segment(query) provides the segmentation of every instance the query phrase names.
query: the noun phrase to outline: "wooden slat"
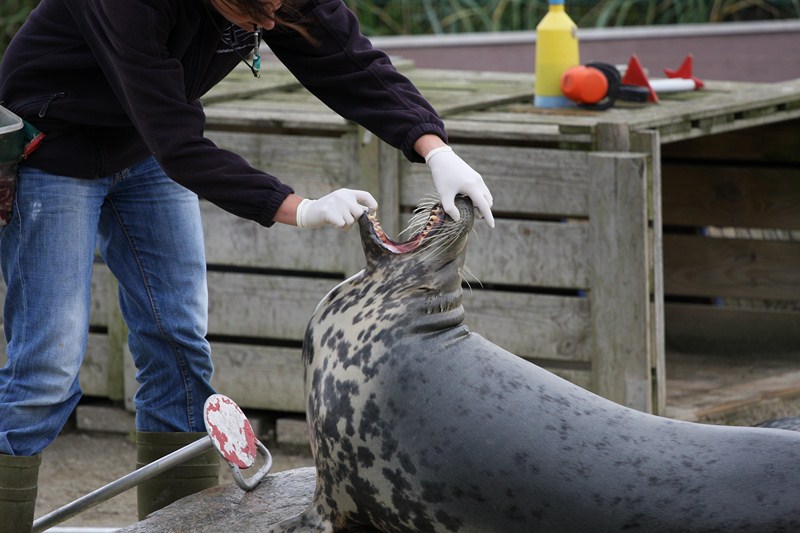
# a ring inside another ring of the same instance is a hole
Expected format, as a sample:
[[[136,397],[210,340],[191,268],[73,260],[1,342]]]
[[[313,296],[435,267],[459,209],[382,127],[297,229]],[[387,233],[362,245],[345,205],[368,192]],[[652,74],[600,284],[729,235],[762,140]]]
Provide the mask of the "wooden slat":
[[[269,76],[263,76],[258,79],[254,78],[250,70],[243,65],[232,72],[223,80],[202,97],[203,104],[207,105],[217,102],[248,98],[266,93],[273,93],[279,91],[295,90],[301,85],[281,64],[262,62],[262,67],[269,70]]]
[[[502,114],[508,120],[503,120],[503,116],[494,121],[491,115],[498,115],[489,111],[468,115],[457,115],[445,118],[445,126],[451,142],[463,142],[486,139],[488,136],[502,143],[510,143],[527,146],[546,145],[556,145],[560,143],[582,144],[589,150],[592,139],[591,130],[587,128],[577,132],[563,132],[557,123],[522,122],[515,119],[515,115],[508,113]]]
[[[665,223],[669,225],[702,226],[721,226],[753,228],[775,228],[800,229],[800,168],[757,167],[736,165],[702,165],[667,163],[663,164],[663,210]]]
[[[464,303],[468,315],[467,323],[475,331],[515,354],[532,359],[551,359],[577,361],[589,361],[591,357],[589,315],[589,303],[587,298],[553,296],[509,291],[483,290],[465,290]],[[305,328],[317,303],[338,283],[334,280],[209,272],[210,312],[209,334],[293,340],[302,340]]]
[[[87,346],[79,376],[79,383],[84,394],[90,396],[108,397],[109,392],[108,381],[109,366],[108,361],[108,339],[106,335],[90,333],[87,342]],[[0,367],[4,366],[7,362],[5,329],[0,324]]]
[[[302,341],[306,326],[317,304],[339,281],[307,277],[273,276],[233,273],[209,272],[209,335],[222,335],[256,337]]]
[[[666,382],[664,308],[663,247],[662,188],[661,154],[660,150],[661,146],[658,132],[652,131],[634,132],[630,138],[632,151],[649,154],[646,163],[648,167],[647,172],[650,177],[647,192],[647,213],[648,227],[647,245],[652,281],[650,289],[651,295],[649,306],[650,318],[650,338],[649,363],[651,368],[653,400],[652,405],[654,414],[664,415],[666,407]]]
[[[591,232],[589,241],[591,264],[590,292],[594,357],[592,361],[594,390],[603,396],[625,405],[651,413],[653,399],[650,348],[653,329],[650,316],[651,270],[648,243],[648,169],[646,157],[627,154],[598,154],[590,157],[589,163],[593,171],[592,191],[593,201],[590,207]]]
[[[304,371],[300,349],[216,342],[212,342],[212,351],[215,369],[212,384],[218,391],[229,396],[243,408],[265,409],[276,411],[305,412],[305,398],[303,390]]]
[[[589,181],[587,160],[588,152],[539,149],[517,147],[453,144],[454,151],[480,173],[492,191],[494,202],[493,210],[499,213],[519,215],[541,215],[586,217],[588,213]],[[425,192],[433,189],[430,171],[426,166],[404,162],[401,189],[401,204],[406,207],[414,206]]]
[[[800,300],[800,242],[790,242],[702,237],[702,236],[668,234],[664,236],[664,261],[665,291],[667,295],[756,298],[782,300]]]
[[[110,309],[109,304],[116,302],[116,294],[111,293],[111,285],[107,282],[110,275],[107,266],[101,263],[95,263],[93,270],[90,309],[90,326],[97,327],[107,327]],[[0,278],[0,301],[4,301],[6,293],[6,286]],[[3,306],[0,304],[0,322],[3,318]]]
[[[547,359],[567,361],[591,361],[592,354],[589,303],[588,298],[565,297],[504,291],[475,289],[465,290],[463,302],[466,312],[465,324],[473,331],[514,354],[529,359]]]
[[[588,287],[590,261],[588,224],[584,222],[566,223],[554,223],[525,220],[496,219],[496,228],[490,229],[481,221],[476,222],[467,249],[466,265],[479,281],[485,283],[566,289],[582,289]],[[403,227],[407,225],[410,215],[403,215]]]
[[[251,165],[275,176],[294,188],[297,194],[305,197],[316,198],[337,188],[346,187],[359,187],[361,182],[357,159],[357,140],[355,134],[341,136],[327,137],[309,135],[281,135],[265,133],[257,134],[236,132],[208,131],[207,136],[220,147],[233,151],[245,158]]]
[[[206,243],[206,259],[209,264],[238,267],[243,267],[352,274],[364,267],[364,256],[356,229],[345,232],[329,227],[311,231],[301,231],[296,228],[277,224],[268,229],[254,222],[238,218],[204,201],[201,205]]]
[[[109,340],[107,335],[90,333],[87,342],[87,348],[84,360],[80,370],[79,381],[84,394],[89,396],[112,397],[116,397],[118,391],[114,390],[109,390],[109,372],[112,371],[109,364]]]
[[[665,308],[666,339],[668,348],[677,351],[716,354],[759,354],[766,356],[771,353],[784,353],[800,356],[800,312],[768,309],[748,309],[689,304],[667,303]]]
[[[760,126],[669,144],[663,147],[663,159],[667,161],[673,159],[683,160],[687,159],[728,162],[747,162],[800,164],[800,137],[797,133],[800,129],[800,118],[767,125]]]

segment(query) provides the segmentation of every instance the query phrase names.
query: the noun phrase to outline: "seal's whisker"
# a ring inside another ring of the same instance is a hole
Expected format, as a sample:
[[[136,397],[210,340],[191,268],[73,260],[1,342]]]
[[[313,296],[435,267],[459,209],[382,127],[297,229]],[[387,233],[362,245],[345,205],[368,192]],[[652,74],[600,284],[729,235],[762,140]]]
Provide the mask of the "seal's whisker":
[[[409,221],[407,227],[398,233],[400,236],[409,235],[415,235],[424,229],[428,222],[431,212],[437,204],[440,198],[432,192],[425,195],[420,201],[414,211],[412,216]]]
[[[472,277],[478,284],[482,289],[483,287],[481,280],[472,272],[470,268],[465,265],[463,265],[459,271],[460,276],[461,275],[462,279],[467,285],[471,291],[471,286],[466,276]]]

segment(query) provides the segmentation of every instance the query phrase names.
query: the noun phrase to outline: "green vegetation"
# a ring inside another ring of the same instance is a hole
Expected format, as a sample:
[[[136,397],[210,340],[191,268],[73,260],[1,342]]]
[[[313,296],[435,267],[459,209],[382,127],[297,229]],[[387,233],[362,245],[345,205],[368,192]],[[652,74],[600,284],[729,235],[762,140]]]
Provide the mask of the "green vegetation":
[[[0,56],[5,49],[9,41],[25,20],[33,8],[37,5],[39,0],[3,0],[0,3]]]
[[[532,30],[547,11],[547,0],[344,0],[360,18],[364,32],[368,35],[405,35],[495,31]],[[580,27],[595,27],[691,23],[800,18],[800,0],[565,0],[568,12]],[[39,0],[3,0],[0,4],[0,54],[4,50],[9,40]]]
[[[401,35],[522,30],[533,30],[547,10],[548,0],[345,0],[349,7],[358,14],[366,35]],[[567,11],[580,27],[596,27],[713,22],[800,18],[800,0],[565,0]]]

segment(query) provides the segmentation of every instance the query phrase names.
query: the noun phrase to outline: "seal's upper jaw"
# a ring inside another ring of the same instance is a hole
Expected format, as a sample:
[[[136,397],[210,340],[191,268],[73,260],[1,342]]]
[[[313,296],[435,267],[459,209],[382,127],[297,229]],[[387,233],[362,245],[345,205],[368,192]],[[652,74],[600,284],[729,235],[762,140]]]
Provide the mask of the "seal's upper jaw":
[[[368,242],[386,252],[393,254],[405,254],[415,251],[424,243],[426,238],[434,234],[444,226],[455,224],[470,228],[474,219],[474,208],[470,200],[463,196],[457,196],[456,201],[456,206],[459,210],[460,216],[460,221],[456,222],[448,215],[444,211],[441,203],[436,203],[431,209],[424,227],[408,240],[401,242],[395,241],[388,237],[382,229],[378,220],[374,213],[366,213],[359,218],[359,227],[363,242],[366,246]]]
[[[361,220],[366,220],[366,229],[371,240],[385,250],[395,254],[401,254],[410,252],[418,248],[424,239],[430,232],[435,227],[439,225],[443,222],[442,217],[444,213],[440,205],[437,205],[431,212],[427,223],[423,229],[414,236],[408,240],[403,242],[397,242],[388,237],[382,229],[379,221],[374,213],[369,213],[361,217],[360,225],[363,233],[364,225]]]

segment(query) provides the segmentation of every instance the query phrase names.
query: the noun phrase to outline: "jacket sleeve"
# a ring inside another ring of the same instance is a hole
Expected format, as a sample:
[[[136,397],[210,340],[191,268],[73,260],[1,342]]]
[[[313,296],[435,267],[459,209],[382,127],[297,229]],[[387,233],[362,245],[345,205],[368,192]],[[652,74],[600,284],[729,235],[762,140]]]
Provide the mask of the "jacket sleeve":
[[[275,54],[308,90],[341,116],[360,124],[391,145],[402,150],[406,158],[415,162],[423,162],[422,157],[413,150],[413,144],[422,134],[433,133],[447,141],[443,122],[436,112],[410,80],[396,70],[385,53],[373,47],[370,41],[362,34],[356,17],[341,0],[307,0],[302,9],[303,18],[300,22],[313,38],[311,42],[296,32],[285,28],[278,28],[263,32],[264,40]]]
[[[86,0],[67,3],[89,46],[126,113],[164,170],[172,179],[231,213],[269,227],[279,206],[293,190],[276,178],[254,168],[238,155],[219,148],[204,136],[205,116],[199,103],[187,101],[183,68],[179,60],[170,57],[167,45],[171,28],[175,21],[174,3],[157,0]]]

